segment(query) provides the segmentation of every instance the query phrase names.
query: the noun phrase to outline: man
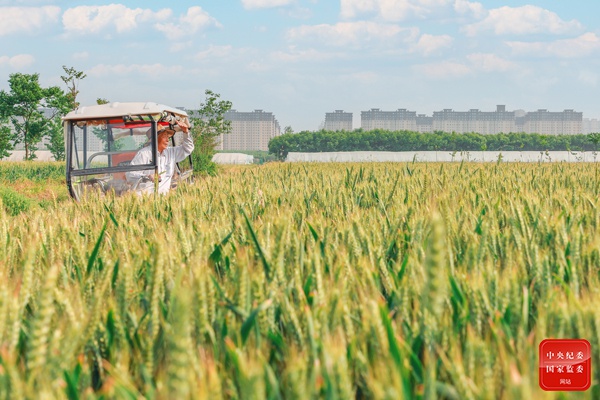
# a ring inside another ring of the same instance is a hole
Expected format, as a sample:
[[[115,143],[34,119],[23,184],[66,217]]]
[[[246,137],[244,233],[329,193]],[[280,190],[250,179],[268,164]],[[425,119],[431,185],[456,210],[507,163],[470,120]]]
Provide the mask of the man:
[[[158,163],[159,180],[158,191],[161,195],[168,193],[171,187],[172,178],[177,168],[176,163],[182,161],[191,154],[194,149],[193,139],[189,133],[189,125],[182,121],[177,121],[177,124],[184,133],[184,139],[182,145],[174,147],[168,147],[170,138],[175,134],[175,130],[165,127],[159,127],[157,133]],[[132,171],[126,173],[127,180],[135,187],[138,192],[147,193],[152,193],[154,190],[154,170],[147,170],[143,171]],[[135,157],[131,161],[130,165],[141,165],[150,164],[153,158],[152,147],[150,144],[139,150]]]

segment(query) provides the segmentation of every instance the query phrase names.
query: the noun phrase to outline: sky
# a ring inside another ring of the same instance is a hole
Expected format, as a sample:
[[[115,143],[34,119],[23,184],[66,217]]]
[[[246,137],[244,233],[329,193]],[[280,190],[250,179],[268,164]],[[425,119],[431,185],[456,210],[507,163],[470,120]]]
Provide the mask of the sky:
[[[151,101],[177,107],[199,109],[208,88],[233,104],[234,110],[247,112],[259,109],[273,113],[280,125],[297,131],[321,129],[326,113],[341,110],[353,113],[355,129],[360,127],[360,112],[376,108],[389,112],[401,108],[428,115],[443,109],[494,111],[499,103],[509,110],[577,110],[586,118],[600,118],[600,0],[481,0],[283,0],[117,1],[0,0],[0,90],[7,90],[10,73],[39,73],[41,86],[65,86],[60,77],[65,75],[62,66],[72,67],[88,75],[80,82],[78,101],[83,105],[95,104],[97,98],[119,101]]]

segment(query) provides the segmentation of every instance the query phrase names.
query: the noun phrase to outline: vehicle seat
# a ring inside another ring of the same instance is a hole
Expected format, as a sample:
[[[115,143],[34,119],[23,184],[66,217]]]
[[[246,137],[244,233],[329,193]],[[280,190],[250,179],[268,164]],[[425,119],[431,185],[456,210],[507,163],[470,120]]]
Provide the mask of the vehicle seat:
[[[137,153],[137,151],[131,151],[131,152],[116,154],[112,155],[112,165],[115,166],[129,165],[131,161]],[[113,173],[113,179],[118,180],[126,180],[125,172]]]

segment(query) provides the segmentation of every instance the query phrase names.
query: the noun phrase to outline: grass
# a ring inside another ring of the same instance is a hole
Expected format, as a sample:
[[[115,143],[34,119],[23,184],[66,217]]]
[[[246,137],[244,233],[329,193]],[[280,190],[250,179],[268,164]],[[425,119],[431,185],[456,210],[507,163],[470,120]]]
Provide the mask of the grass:
[[[65,166],[63,162],[0,162],[0,180],[10,182],[16,182],[24,179],[35,182],[43,182],[49,180],[56,180],[65,179]]]
[[[0,199],[6,212],[13,215],[36,208],[41,208],[45,209],[69,199],[65,181],[65,168],[64,163],[56,162],[0,162]]]
[[[591,399],[599,397],[599,370],[593,366],[592,388],[585,393],[543,392],[537,384],[538,344],[545,338],[585,338],[592,344],[592,365],[599,365],[600,242],[598,200],[600,189],[596,164],[287,164],[272,164],[224,168],[218,177],[206,177],[165,197],[91,198],[84,202],[61,201],[15,214],[0,211],[0,397],[93,398],[302,398]]]

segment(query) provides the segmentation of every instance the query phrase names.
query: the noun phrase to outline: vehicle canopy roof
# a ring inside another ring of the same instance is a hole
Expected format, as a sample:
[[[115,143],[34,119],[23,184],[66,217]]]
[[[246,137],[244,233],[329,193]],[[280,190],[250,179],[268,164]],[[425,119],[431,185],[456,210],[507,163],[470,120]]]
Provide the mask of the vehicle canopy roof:
[[[151,115],[157,120],[161,119],[164,113],[171,114],[181,117],[186,117],[189,115],[183,110],[152,102],[114,102],[100,105],[86,106],[79,107],[66,115],[63,119],[72,121],[94,119],[111,118],[128,116]]]

